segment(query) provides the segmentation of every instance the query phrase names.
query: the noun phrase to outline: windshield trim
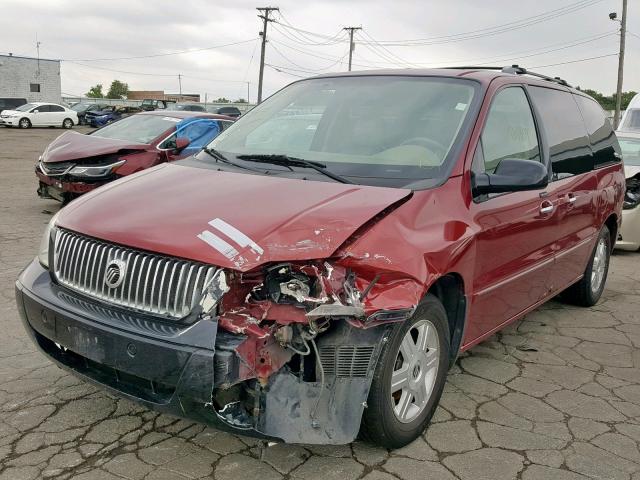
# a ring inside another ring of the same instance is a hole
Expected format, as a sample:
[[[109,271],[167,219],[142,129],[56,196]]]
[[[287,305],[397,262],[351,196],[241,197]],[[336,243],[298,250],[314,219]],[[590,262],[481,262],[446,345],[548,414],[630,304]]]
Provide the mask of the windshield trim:
[[[443,82],[462,83],[469,85],[474,92],[466,115],[460,125],[457,133],[453,140],[450,148],[441,165],[441,173],[437,176],[426,178],[417,178],[412,182],[397,186],[392,186],[388,188],[403,188],[415,191],[430,189],[444,184],[451,176],[470,138],[486,93],[487,88],[479,79],[434,73],[432,74],[405,72],[401,73],[377,72],[365,72],[356,74],[346,74],[322,75],[293,81],[266,98],[261,104],[255,107],[236,120],[234,125],[251,119],[252,113],[259,110],[261,106],[270,103],[277,94],[290,87],[304,82],[354,78],[370,77],[380,78],[385,77],[398,79],[407,78],[439,80]],[[356,184],[368,185],[357,180],[364,177],[339,174],[343,176],[354,179]],[[220,137],[216,137],[210,144],[214,144]],[[297,151],[293,156],[301,156]],[[213,145],[213,147],[219,149],[220,147]]]

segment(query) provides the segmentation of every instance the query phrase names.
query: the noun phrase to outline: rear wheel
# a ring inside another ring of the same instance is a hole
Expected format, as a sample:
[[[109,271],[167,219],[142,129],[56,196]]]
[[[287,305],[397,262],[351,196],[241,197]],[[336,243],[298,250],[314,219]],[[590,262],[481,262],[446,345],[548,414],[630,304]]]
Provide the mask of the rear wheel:
[[[27,118],[21,118],[19,122],[19,127],[24,129],[29,128],[32,126],[32,125],[29,119]]]
[[[448,321],[444,308],[437,298],[429,294],[419,305],[411,319],[402,324],[397,325],[383,347],[374,375],[361,427],[361,436],[366,440],[388,448],[399,448],[409,443],[421,435],[433,415],[444,387],[449,364],[450,347]]]
[[[62,127],[66,129],[70,129],[73,127],[74,123],[71,119],[67,118],[62,122]]]
[[[608,227],[605,224],[602,228],[583,277],[580,281],[568,288],[562,295],[563,299],[571,303],[581,306],[589,307],[595,305],[599,300],[604,290],[605,285],[608,272],[611,250],[611,239]]]

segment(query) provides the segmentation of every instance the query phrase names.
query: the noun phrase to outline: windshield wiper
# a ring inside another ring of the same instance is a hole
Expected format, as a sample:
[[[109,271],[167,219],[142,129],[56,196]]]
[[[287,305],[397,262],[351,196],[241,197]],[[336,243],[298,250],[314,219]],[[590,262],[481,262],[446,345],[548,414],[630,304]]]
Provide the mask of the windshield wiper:
[[[243,165],[239,164],[230,160],[220,152],[213,148],[205,148],[202,150],[212,157],[218,162],[224,163],[238,168],[247,170],[258,173],[262,174],[265,172]]]
[[[352,182],[347,179],[328,170],[326,170],[327,166],[322,163],[289,156],[284,154],[245,154],[235,157],[242,160],[254,162],[267,163],[289,167],[294,166],[306,168],[310,168],[340,183],[351,184]]]

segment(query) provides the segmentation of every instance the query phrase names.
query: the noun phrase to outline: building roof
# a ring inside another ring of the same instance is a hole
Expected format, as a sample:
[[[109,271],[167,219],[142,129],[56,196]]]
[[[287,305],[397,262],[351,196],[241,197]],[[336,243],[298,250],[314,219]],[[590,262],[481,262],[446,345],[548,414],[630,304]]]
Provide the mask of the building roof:
[[[60,62],[60,60],[58,59],[52,59],[40,58],[24,56],[14,55],[4,54],[0,54],[0,57],[9,58],[14,58],[38,61]]]

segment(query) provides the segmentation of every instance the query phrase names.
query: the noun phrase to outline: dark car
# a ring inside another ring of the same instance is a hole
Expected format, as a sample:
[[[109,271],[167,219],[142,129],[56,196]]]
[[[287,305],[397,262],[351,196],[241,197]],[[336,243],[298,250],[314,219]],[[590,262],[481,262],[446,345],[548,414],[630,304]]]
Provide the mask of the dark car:
[[[102,111],[111,107],[107,104],[93,103],[78,103],[69,108],[77,112],[78,118],[78,124],[83,125],[88,124],[87,118],[86,116],[88,112],[95,112]]]
[[[90,126],[95,127],[101,127],[126,117],[142,112],[142,108],[135,106],[108,106],[102,110],[87,112],[85,119]]]
[[[206,108],[202,105],[195,103],[176,103],[175,105],[171,105],[167,108],[174,111],[188,111],[207,112]]]
[[[166,100],[144,99],[139,107],[144,111],[151,111],[159,109],[171,109],[176,102]]]
[[[81,378],[155,409],[245,435],[295,443],[346,444],[358,436],[386,447],[398,448],[422,436],[439,402],[449,370],[459,355],[555,296],[584,307],[597,304],[605,287],[611,250],[618,236],[625,189],[620,146],[602,109],[593,98],[557,79],[534,74],[518,67],[492,70],[469,67],[459,69],[391,70],[330,74],[292,83],[250,111],[193,157],[159,166],[74,201],[49,222],[38,257],[19,275],[15,294],[26,331],[49,359]]]
[[[13,110],[17,107],[21,106],[27,103],[27,100],[24,98],[0,98],[0,113],[4,110]]]
[[[42,198],[52,198],[65,203],[78,196],[111,181],[164,162],[177,160],[194,154],[232,123],[233,119],[217,115],[192,112],[147,112],[125,118],[86,135],[74,132],[59,137],[50,144],[41,156],[35,168],[39,182],[38,193]]]
[[[225,115],[230,117],[237,118],[241,116],[241,112],[237,107],[233,106],[227,106],[223,107],[219,107],[215,113],[222,115]]]

